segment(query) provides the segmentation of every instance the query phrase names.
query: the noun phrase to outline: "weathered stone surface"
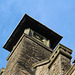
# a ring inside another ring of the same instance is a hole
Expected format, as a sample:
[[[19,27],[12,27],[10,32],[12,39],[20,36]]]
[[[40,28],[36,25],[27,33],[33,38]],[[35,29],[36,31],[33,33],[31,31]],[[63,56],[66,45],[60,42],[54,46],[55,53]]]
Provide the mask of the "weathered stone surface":
[[[61,61],[60,54],[55,61],[54,60],[54,64],[53,62],[50,68],[50,72],[49,70],[50,75],[61,75]]]
[[[35,75],[50,75],[48,66],[50,65],[48,64],[43,65],[38,67],[37,68],[35,72]]]
[[[70,61],[71,63],[70,59],[69,59],[63,55],[61,53],[52,64],[49,68],[49,63],[47,64],[42,65],[37,67],[35,73],[35,75],[65,75],[68,70],[70,69],[71,65]]]
[[[71,60],[66,57],[62,55],[59,55],[55,61],[51,66],[50,71],[50,75],[65,75],[65,74],[69,69],[71,66]]]
[[[52,64],[49,68],[49,63],[44,65],[39,66],[36,68],[35,75],[65,75],[68,70],[70,69],[71,65],[70,61],[71,63],[70,59],[69,59],[61,54],[60,54]]]
[[[40,63],[40,64],[35,66],[37,67],[36,70],[35,75],[65,75],[68,70],[70,69],[71,65],[71,58],[70,60],[71,56],[68,52],[70,51],[67,50],[66,49],[69,49],[65,47],[65,50],[64,49],[64,45],[62,48],[62,45],[60,49],[60,45],[58,49],[57,47],[56,49],[52,54],[49,60],[50,61],[48,61],[44,64]],[[72,52],[70,52],[70,53],[71,53]],[[66,54],[67,54],[67,55],[66,56]]]
[[[33,41],[28,38],[24,36],[21,40],[20,43],[19,43],[14,51],[10,56],[8,60],[7,67],[6,65],[6,70],[4,75],[11,75],[9,74],[14,75],[23,75],[24,72],[24,74],[27,73],[26,75],[30,75],[30,73],[33,74],[33,72],[31,70],[32,65],[35,63],[45,59],[49,59],[51,55],[51,52],[47,50]]]
[[[62,75],[65,75],[68,70],[70,69],[71,65],[71,60],[66,57],[63,55],[60,56],[61,60],[61,71]]]
[[[14,75],[65,75],[65,74],[69,69],[71,66],[71,61],[69,55],[70,57],[70,55],[66,50],[66,53],[63,48],[62,50],[62,47],[56,48],[56,49],[53,53],[53,54],[48,50],[42,46],[38,45],[38,44],[27,37],[25,37],[25,34],[21,40],[20,38],[18,45],[14,46],[15,47],[12,49],[16,49],[12,52],[11,51],[10,57],[9,55],[8,61],[4,75],[11,75],[9,74]],[[48,63],[38,66],[37,66],[35,70],[32,70],[32,65],[36,63],[38,63],[43,60],[49,60]],[[64,53],[64,51],[66,54],[67,52],[69,56],[66,56]]]

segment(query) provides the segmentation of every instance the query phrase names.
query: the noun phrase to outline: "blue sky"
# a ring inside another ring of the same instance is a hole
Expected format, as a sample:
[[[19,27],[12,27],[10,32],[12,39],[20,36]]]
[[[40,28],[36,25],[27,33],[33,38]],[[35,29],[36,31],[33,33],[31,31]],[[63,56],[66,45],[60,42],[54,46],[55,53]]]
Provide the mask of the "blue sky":
[[[72,57],[73,57],[72,60],[75,58],[75,0],[0,0],[0,68],[4,67],[4,69],[7,63],[6,59],[9,54],[10,53],[6,50],[2,48],[5,43],[17,25],[25,13],[26,13],[32,17],[48,27],[58,33],[63,36],[63,39],[59,42],[73,50]]]

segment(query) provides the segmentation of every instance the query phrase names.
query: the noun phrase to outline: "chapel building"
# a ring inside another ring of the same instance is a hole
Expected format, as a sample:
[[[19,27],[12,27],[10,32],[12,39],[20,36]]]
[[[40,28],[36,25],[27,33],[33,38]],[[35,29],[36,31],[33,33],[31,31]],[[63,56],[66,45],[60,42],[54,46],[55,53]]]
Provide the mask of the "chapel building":
[[[71,61],[72,55],[71,57],[72,51],[72,50],[59,43],[62,38],[62,36],[58,34],[44,25],[34,19],[26,14],[25,14],[13,32],[3,47],[5,49],[9,51],[10,53],[8,57],[7,56],[7,61],[8,61],[5,69],[1,69],[0,74],[1,75],[75,75],[75,64],[73,66],[71,63]],[[74,64],[75,62],[74,60]]]

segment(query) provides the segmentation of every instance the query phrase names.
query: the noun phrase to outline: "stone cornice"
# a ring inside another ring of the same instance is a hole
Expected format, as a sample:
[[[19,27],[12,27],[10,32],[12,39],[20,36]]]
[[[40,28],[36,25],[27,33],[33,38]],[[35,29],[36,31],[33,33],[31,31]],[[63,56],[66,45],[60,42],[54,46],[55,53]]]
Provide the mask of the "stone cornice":
[[[56,50],[60,48],[61,48],[65,51],[66,51],[70,54],[72,54],[72,50],[65,46],[59,43],[60,44],[56,47],[55,51]]]

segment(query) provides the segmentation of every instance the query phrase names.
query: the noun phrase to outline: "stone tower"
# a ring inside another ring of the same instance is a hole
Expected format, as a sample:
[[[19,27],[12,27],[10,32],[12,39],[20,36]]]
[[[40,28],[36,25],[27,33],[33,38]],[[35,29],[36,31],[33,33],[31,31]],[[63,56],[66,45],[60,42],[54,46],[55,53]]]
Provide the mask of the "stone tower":
[[[10,51],[10,54],[7,59],[8,62],[4,72],[3,75],[64,75],[67,70],[68,72],[68,70],[71,66],[70,59],[71,61],[71,55],[72,51],[68,48],[60,44],[57,47],[55,51],[53,50],[62,38],[62,36],[61,36],[55,32],[45,26],[32,18],[26,14],[24,16],[12,34],[6,43],[3,48],[4,48],[9,51]]]

